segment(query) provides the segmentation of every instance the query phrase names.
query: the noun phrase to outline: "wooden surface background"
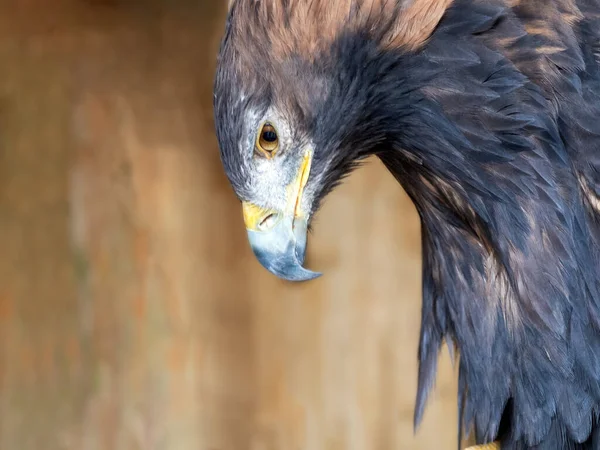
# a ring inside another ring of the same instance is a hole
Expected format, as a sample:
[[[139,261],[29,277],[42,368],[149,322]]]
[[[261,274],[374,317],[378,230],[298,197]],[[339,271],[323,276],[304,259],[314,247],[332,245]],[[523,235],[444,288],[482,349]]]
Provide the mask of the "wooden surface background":
[[[330,196],[316,220],[307,265],[326,274],[310,284],[292,284],[280,281],[259,266],[247,245],[240,208],[221,169],[212,123],[212,76],[225,14],[225,1],[57,0],[1,0],[0,9],[0,450],[409,450],[456,449],[456,377],[446,350],[442,352],[438,380],[421,428],[413,435],[412,416],[416,387],[416,360],[420,311],[420,245],[418,217],[403,191],[376,160],[369,163]]]

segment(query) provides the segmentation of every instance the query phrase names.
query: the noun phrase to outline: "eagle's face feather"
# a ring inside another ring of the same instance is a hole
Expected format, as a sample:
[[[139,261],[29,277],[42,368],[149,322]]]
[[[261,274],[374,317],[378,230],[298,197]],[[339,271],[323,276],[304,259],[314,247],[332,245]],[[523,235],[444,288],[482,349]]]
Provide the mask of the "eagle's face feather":
[[[275,189],[279,186],[283,187],[291,184],[296,176],[302,161],[302,149],[313,147],[306,132],[302,132],[295,126],[297,119],[276,105],[262,105],[254,107],[248,103],[242,114],[241,125],[242,132],[237,147],[233,151],[239,152],[239,164],[238,169],[240,177],[235,184],[236,193],[242,201],[251,201],[262,208],[284,210],[286,206],[287,199],[285,189]],[[276,150],[270,153],[261,151],[259,142],[264,125],[270,125],[276,134],[277,146]],[[304,198],[304,206],[311,204]]]

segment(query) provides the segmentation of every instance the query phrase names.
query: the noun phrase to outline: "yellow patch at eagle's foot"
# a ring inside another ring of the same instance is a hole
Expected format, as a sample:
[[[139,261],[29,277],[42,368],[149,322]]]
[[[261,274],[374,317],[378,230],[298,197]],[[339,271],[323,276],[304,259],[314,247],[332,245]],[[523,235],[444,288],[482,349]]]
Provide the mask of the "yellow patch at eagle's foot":
[[[500,443],[498,442],[494,442],[492,443],[479,445],[477,446],[473,446],[466,449],[467,450],[500,450]]]

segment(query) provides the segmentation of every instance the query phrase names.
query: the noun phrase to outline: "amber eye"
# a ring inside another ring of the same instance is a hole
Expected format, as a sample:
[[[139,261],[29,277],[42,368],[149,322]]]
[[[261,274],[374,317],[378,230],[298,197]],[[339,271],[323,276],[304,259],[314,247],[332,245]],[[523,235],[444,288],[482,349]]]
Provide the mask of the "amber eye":
[[[277,132],[272,125],[267,123],[263,125],[257,139],[257,145],[258,149],[268,157],[272,156],[274,152],[278,149],[279,143]]]

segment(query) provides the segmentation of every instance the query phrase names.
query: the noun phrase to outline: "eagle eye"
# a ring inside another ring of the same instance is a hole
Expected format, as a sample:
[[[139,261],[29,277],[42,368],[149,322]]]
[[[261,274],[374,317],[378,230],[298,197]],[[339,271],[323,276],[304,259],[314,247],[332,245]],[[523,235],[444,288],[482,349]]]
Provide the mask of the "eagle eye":
[[[279,140],[277,132],[275,128],[269,123],[265,123],[261,128],[258,136],[257,143],[257,147],[260,152],[265,156],[270,157],[275,153],[279,146]]]

